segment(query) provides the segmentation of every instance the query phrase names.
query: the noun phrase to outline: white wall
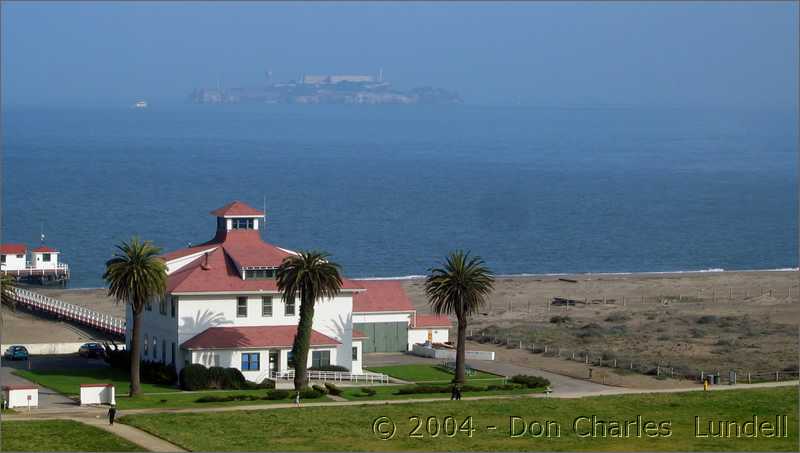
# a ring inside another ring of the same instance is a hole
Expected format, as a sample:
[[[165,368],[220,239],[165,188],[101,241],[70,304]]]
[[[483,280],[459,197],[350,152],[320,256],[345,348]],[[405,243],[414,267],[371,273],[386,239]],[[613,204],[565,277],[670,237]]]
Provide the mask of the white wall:
[[[33,266],[37,269],[56,269],[58,264],[59,252],[50,252],[50,261],[44,261],[43,256],[49,253],[41,252],[34,252],[32,255],[32,262]]]
[[[229,367],[239,369],[247,380],[252,382],[259,383],[264,379],[269,377],[269,372],[274,371],[286,371],[289,369],[287,356],[290,349],[282,349],[278,350],[280,353],[279,366],[277,370],[269,369],[269,349],[248,349],[244,350],[213,350],[191,351],[191,357],[192,363],[198,363],[208,367],[212,366]],[[260,369],[257,371],[245,371],[241,369],[242,362],[241,353],[260,353]],[[307,366],[312,367],[313,351],[330,351],[330,364],[337,364],[338,355],[336,348],[312,347],[309,351]]]
[[[15,255],[17,254],[3,254],[6,258],[6,262],[2,264],[2,270],[24,270],[26,267],[26,254]]]
[[[353,323],[375,323],[398,322],[403,322],[410,323],[411,317],[411,313],[409,312],[394,313],[386,312],[375,312],[371,313],[353,313]]]
[[[8,408],[23,407],[21,408],[34,407],[38,407],[38,388],[18,389],[12,389],[3,390],[5,395],[5,399],[8,403]]]
[[[419,343],[425,343],[428,339],[429,331],[432,337],[432,342],[437,343],[443,343],[449,340],[449,329],[439,328],[420,328],[418,329],[409,329],[408,333],[409,349],[410,351],[413,345]]]
[[[262,292],[245,295],[248,299],[247,317],[237,317],[237,297],[233,295],[195,295],[179,296],[177,322],[177,341],[178,345],[211,327],[258,326],[296,326],[299,320],[299,301],[295,307],[295,315],[285,316],[285,305],[279,294]],[[351,369],[352,325],[352,294],[343,293],[331,300],[316,302],[313,329],[335,339],[342,344],[337,347],[336,362],[331,355],[331,363]],[[270,317],[262,316],[262,296],[272,296],[273,311]],[[146,322],[149,335],[155,334],[159,336],[169,334],[168,330],[151,329],[151,325],[159,326],[149,318]],[[181,353],[176,363],[180,369],[184,362]],[[157,313],[157,306],[154,304],[152,313]],[[285,365],[285,356],[280,362]]]
[[[151,311],[145,309],[143,313],[142,332],[142,345],[140,352],[142,360],[162,362],[169,364],[173,362],[172,349],[172,344],[175,343],[175,363],[178,370],[182,367],[183,359],[180,353],[180,343],[178,339],[178,310],[176,306],[175,317],[172,318],[169,298],[166,298],[165,314],[161,314],[158,300],[151,303]],[[126,303],[126,346],[130,349],[130,340],[132,332],[133,323],[132,308]],[[154,339],[157,341],[154,350]],[[162,357],[162,348],[165,352]],[[145,348],[145,340],[147,340],[147,345]]]

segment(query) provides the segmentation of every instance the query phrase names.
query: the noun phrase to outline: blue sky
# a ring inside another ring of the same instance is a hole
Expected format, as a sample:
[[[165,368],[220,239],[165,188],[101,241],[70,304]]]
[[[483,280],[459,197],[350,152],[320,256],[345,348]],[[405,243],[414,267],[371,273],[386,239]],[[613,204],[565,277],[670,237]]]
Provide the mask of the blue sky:
[[[279,79],[292,79],[303,73],[374,73],[382,66],[386,78],[402,88],[426,85],[455,89],[470,103],[521,103],[533,105],[641,105],[740,106],[752,108],[795,107],[797,102],[798,54],[798,10],[796,2],[543,3],[294,3],[88,2],[84,3],[2,2],[2,92],[4,105],[91,104],[127,103],[137,99],[180,101],[195,87],[215,86],[219,78],[225,86],[261,84],[268,69]]]

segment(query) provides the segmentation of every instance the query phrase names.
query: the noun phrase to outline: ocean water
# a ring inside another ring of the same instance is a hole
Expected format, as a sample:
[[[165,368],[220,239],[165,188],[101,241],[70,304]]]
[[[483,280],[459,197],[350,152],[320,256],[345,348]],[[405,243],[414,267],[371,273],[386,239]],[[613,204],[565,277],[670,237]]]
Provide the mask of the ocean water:
[[[179,105],[146,109],[56,109],[10,108],[3,111],[2,241],[38,245],[41,228],[72,269],[71,287],[100,287],[105,263],[119,241],[138,235],[168,250],[211,239],[216,224],[208,212],[236,198],[267,210],[266,241],[293,249],[329,250],[350,277],[422,275],[448,251],[461,247],[481,256],[499,274],[786,268],[798,266],[797,115],[789,111],[701,109],[366,106],[209,106]]]

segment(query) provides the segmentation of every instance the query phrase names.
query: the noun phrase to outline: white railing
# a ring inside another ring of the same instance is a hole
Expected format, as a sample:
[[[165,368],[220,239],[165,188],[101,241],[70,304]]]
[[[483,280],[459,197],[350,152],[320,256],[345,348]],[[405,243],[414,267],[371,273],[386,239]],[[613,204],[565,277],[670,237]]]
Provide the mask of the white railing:
[[[307,370],[307,376],[309,380],[339,382],[350,381],[348,382],[379,383],[389,383],[389,376],[384,374],[367,372],[359,374],[353,374],[349,372],[331,371],[325,371]],[[294,379],[295,373],[294,369],[290,369],[285,371],[274,371],[270,372],[270,379],[284,379],[289,380]]]
[[[27,306],[29,308],[44,311],[52,315],[58,316],[103,331],[124,336],[126,329],[126,321],[120,318],[56,299],[22,288],[14,288],[17,302]]]
[[[10,267],[4,263],[0,268],[4,272],[18,275],[22,275],[22,273],[29,275],[52,273],[69,275],[69,265],[64,263],[59,263],[51,267],[37,267],[35,263],[27,262],[24,267],[16,268]]]

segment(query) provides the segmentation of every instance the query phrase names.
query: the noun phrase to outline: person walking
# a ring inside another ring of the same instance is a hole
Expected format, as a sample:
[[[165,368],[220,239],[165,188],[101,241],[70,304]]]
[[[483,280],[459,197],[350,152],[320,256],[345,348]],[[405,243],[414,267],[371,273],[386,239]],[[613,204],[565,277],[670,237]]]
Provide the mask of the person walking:
[[[461,386],[462,385],[458,384],[455,389],[456,395],[456,400],[461,400],[462,392]]]
[[[109,425],[113,425],[116,415],[117,410],[116,409],[115,405],[112,404],[108,411],[108,415]]]
[[[453,384],[451,388],[451,400],[456,400],[457,390],[457,384]]]

